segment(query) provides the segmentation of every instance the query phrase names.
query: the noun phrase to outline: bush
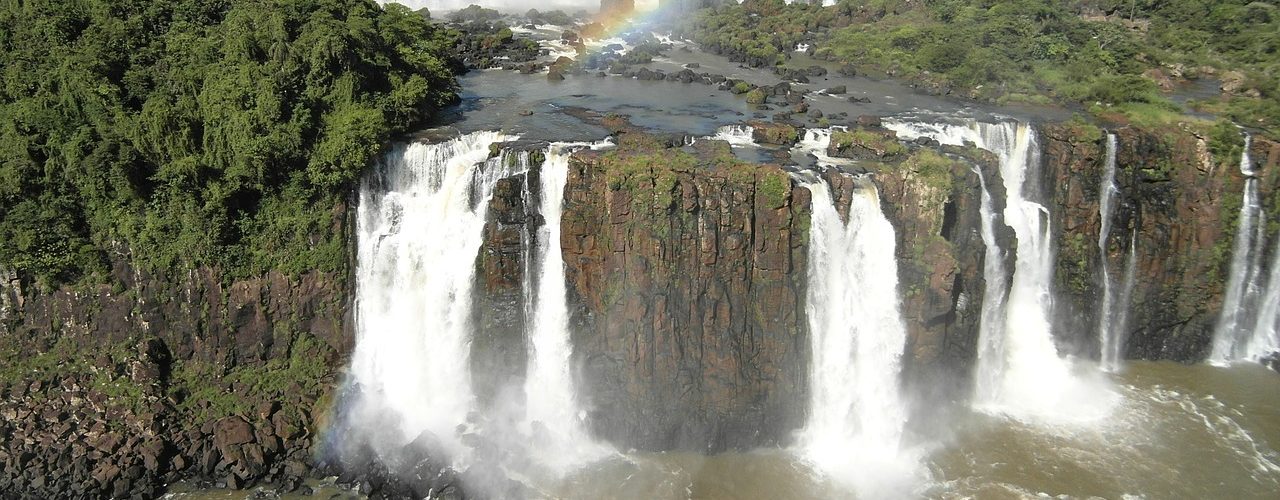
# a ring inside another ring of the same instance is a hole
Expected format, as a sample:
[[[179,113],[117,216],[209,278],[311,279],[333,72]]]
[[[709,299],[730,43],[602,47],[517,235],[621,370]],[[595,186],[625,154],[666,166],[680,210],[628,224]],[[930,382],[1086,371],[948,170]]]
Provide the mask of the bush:
[[[254,2],[136,0],[125,3],[103,0],[75,2],[38,1],[0,6],[0,63],[6,83],[0,91],[0,262],[14,266],[22,279],[47,287],[80,281],[107,281],[107,255],[128,257],[139,270],[161,273],[193,266],[212,266],[229,279],[260,274],[269,269],[338,269],[344,265],[334,227],[335,208],[392,135],[413,128],[456,99],[457,85],[445,55],[457,36],[432,24],[423,14],[392,3],[383,8],[364,0],[269,0]]]

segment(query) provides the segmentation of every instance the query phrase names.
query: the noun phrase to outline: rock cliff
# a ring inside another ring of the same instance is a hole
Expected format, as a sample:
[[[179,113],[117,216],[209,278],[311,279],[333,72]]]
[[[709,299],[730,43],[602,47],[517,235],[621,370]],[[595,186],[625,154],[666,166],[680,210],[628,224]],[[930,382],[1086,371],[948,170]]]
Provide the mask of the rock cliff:
[[[625,145],[621,150],[602,154],[579,154],[571,166],[564,205],[562,244],[584,390],[597,434],[642,449],[683,449],[712,451],[746,448],[785,441],[788,432],[798,426],[804,409],[808,339],[805,333],[802,306],[807,240],[808,192],[793,188],[787,174],[777,167],[745,165],[735,161],[722,144],[714,143],[698,157],[675,150],[628,151]]]
[[[1240,170],[1240,148],[1218,148],[1219,155],[1210,154],[1214,146],[1204,134],[1186,128],[1148,129],[1125,127],[1114,130],[1117,137],[1116,205],[1106,246],[1113,279],[1124,271],[1128,254],[1136,250],[1136,270],[1123,357],[1141,359],[1167,359],[1193,363],[1207,357],[1222,301],[1245,179]],[[1085,127],[1062,125],[1044,127],[1044,183],[1048,192],[1059,251],[1057,260],[1058,332],[1064,332],[1063,349],[1094,357],[1098,351],[1097,326],[1102,294],[1100,256],[1097,244],[1101,223],[1099,211],[1100,188],[1105,165],[1105,139],[1099,131]],[[1280,146],[1267,138],[1255,138],[1252,157],[1260,172],[1263,198],[1275,214],[1280,190]],[[1267,230],[1274,238],[1275,228]]]

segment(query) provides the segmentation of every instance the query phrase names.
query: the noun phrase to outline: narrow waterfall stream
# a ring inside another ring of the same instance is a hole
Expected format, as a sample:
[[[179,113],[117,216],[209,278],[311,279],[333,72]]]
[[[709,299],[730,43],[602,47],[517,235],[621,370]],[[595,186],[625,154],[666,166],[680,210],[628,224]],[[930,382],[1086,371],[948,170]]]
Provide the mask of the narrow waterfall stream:
[[[1113,282],[1110,271],[1108,243],[1114,212],[1114,200],[1119,191],[1115,184],[1117,145],[1117,136],[1109,131],[1106,135],[1106,152],[1104,172],[1099,190],[1100,202],[1099,206],[1100,228],[1097,245],[1099,252],[1103,294],[1101,302],[1101,308],[1098,318],[1098,336],[1100,343],[1100,355],[1102,368],[1107,371],[1117,371],[1122,363],[1122,353],[1116,341],[1116,329],[1117,304],[1122,309],[1127,307],[1127,303],[1115,303],[1112,290]]]
[[[848,212],[848,222],[842,221],[826,180],[806,177],[802,184],[812,192],[813,208],[810,242],[809,284],[806,309],[812,337],[810,413],[799,444],[810,461],[837,480],[851,484],[859,493],[875,498],[903,495],[913,480],[920,480],[917,461],[902,451],[902,437],[908,414],[900,394],[902,359],[907,333],[900,309],[894,229],[882,212],[877,187],[866,178],[856,178]]]
[[[1126,258],[1124,274],[1121,285],[1121,292],[1116,302],[1119,308],[1111,311],[1112,319],[1108,328],[1110,333],[1107,342],[1103,344],[1105,359],[1114,360],[1114,366],[1109,369],[1104,365],[1104,369],[1114,372],[1123,369],[1124,364],[1125,346],[1128,339],[1129,320],[1135,284],[1135,277],[1137,270],[1138,246],[1137,229],[1136,225],[1131,229],[1129,251]]]
[[[1246,178],[1229,271],[1229,276],[1221,311],[1215,330],[1210,363],[1225,364],[1237,361],[1257,361],[1276,352],[1275,325],[1277,315],[1275,302],[1280,295],[1280,284],[1276,283],[1276,265],[1272,267],[1272,275],[1264,285],[1262,280],[1266,235],[1266,217],[1259,191],[1259,182],[1250,153],[1253,137],[1246,132],[1239,170]]]
[[[361,186],[358,210],[357,337],[350,372],[362,395],[358,411],[372,423],[392,416],[395,429],[371,429],[371,440],[387,440],[390,446],[407,444],[425,431],[431,433],[452,457],[465,451],[456,431],[475,407],[470,374],[471,300],[475,269],[474,260],[480,248],[488,200],[497,181],[516,172],[504,156],[489,160],[489,145],[511,138],[495,132],[478,132],[437,144],[415,143],[398,147]]]
[[[560,245],[562,208],[571,148],[589,146],[584,144],[553,144],[548,148],[540,173],[540,212],[543,221],[536,238],[532,267],[536,269],[535,290],[526,296],[532,317],[528,338],[530,352],[528,370],[524,386],[528,432],[534,439],[543,464],[562,474],[584,463],[598,459],[609,453],[608,448],[592,440],[585,428],[585,416],[576,401],[576,387],[572,372],[573,364],[563,258]]]
[[[1260,306],[1255,326],[1246,349],[1246,355],[1249,360],[1259,361],[1280,352],[1280,235],[1272,236],[1276,240],[1272,253],[1272,258],[1270,272],[1266,287],[1260,299]]]
[[[975,405],[1016,417],[1049,420],[1095,420],[1105,415],[1115,398],[1101,378],[1058,354],[1051,327],[1053,262],[1052,233],[1047,209],[1038,200],[1041,195],[1028,186],[1028,180],[1039,176],[1040,156],[1038,140],[1034,130],[1028,124],[1011,122],[995,124],[972,122],[965,125],[920,123],[889,121],[884,124],[906,140],[927,137],[945,144],[961,146],[970,143],[997,154],[1006,195],[1002,222],[1013,230],[1017,243],[1015,263],[1011,277],[1006,277],[1003,266],[992,265],[989,258],[983,274],[989,285],[1008,283],[1008,293],[1002,304],[1000,296],[988,297],[980,335],[980,348],[976,372]],[[993,235],[983,235],[988,247],[998,244]],[[994,214],[987,212],[984,226],[993,223]]]

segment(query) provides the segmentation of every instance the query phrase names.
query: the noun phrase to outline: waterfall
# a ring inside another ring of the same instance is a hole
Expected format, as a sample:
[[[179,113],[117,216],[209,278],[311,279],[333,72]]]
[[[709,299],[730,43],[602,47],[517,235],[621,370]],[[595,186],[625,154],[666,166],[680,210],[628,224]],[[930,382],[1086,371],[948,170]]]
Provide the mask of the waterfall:
[[[916,475],[916,461],[904,458],[901,443],[907,412],[899,393],[901,364],[907,332],[900,311],[894,229],[881,211],[877,189],[867,180],[859,177],[850,200],[848,223],[842,222],[826,182],[810,174],[800,182],[812,192],[812,220],[810,232],[809,281],[806,308],[812,339],[810,414],[800,440],[806,457],[828,474],[857,488],[860,493],[881,492],[870,496],[894,496],[884,490],[902,489],[905,480]]]
[[[988,203],[990,197],[984,181],[983,236],[988,248],[984,276],[989,290],[983,305],[983,319],[980,329],[980,351],[976,369],[975,402],[980,408],[1017,417],[1041,420],[1094,420],[1107,412],[1115,395],[1088,373],[1077,374],[1071,360],[1059,356],[1051,330],[1053,261],[1052,232],[1048,210],[1037,200],[1040,195],[1026,185],[1039,174],[1040,162],[1038,139],[1028,124],[1009,122],[994,124],[971,122],[964,125],[916,123],[886,121],[885,125],[906,140],[927,137],[945,144],[964,146],[967,142],[996,154],[1006,194],[1003,223],[1013,230],[1017,244],[1014,270],[1010,279],[993,258],[1004,255],[1003,251],[991,251],[999,245],[994,236],[994,214]],[[992,293],[991,287],[1005,287],[1007,282],[1008,294]]]
[[[1106,146],[1105,170],[1099,192],[1100,196],[1099,212],[1100,218],[1100,228],[1097,246],[1099,250],[1103,294],[1098,324],[1098,336],[1100,340],[1100,355],[1102,368],[1107,371],[1117,371],[1120,367],[1122,353],[1115,340],[1115,306],[1112,295],[1112,280],[1110,274],[1107,244],[1114,213],[1114,199],[1119,190],[1115,185],[1117,137],[1114,133],[1106,133]],[[1123,302],[1120,307],[1128,307]]]
[[[1110,335],[1103,347],[1108,350],[1103,353],[1104,359],[1110,359],[1115,361],[1114,367],[1109,368],[1104,365],[1104,369],[1110,371],[1117,371],[1122,368],[1125,344],[1127,340],[1129,316],[1134,288],[1138,253],[1137,240],[1137,230],[1136,226],[1131,230],[1129,252],[1126,259],[1125,272],[1121,287],[1121,294],[1116,303],[1120,306],[1118,310],[1111,310],[1112,319],[1108,329]]]
[[[607,448],[592,441],[584,427],[585,413],[580,410],[575,398],[576,388],[572,375],[572,346],[570,341],[563,256],[560,244],[563,197],[568,174],[570,148],[584,144],[552,144],[547,151],[540,177],[541,197],[539,211],[545,222],[538,230],[532,267],[536,269],[536,285],[534,293],[526,295],[532,325],[529,329],[529,365],[525,383],[527,432],[535,438],[542,462],[556,471],[563,472],[607,454]]]
[[[835,126],[830,128],[814,128],[806,129],[801,141],[792,149],[793,159],[796,154],[813,156],[816,160],[816,165],[826,167],[841,165],[852,165],[857,162],[851,159],[832,157],[827,154],[831,141],[833,131],[844,130],[844,127]]]
[[[1270,273],[1266,288],[1260,301],[1261,306],[1253,332],[1247,347],[1246,354],[1247,359],[1259,361],[1280,352],[1280,233],[1275,238],[1275,247],[1272,251],[1272,257]]]
[[[1001,382],[1000,378],[1005,372],[1004,337],[1005,322],[1004,317],[1008,293],[1008,279],[1004,264],[1004,253],[997,242],[995,233],[996,213],[993,207],[993,201],[981,170],[975,167],[973,170],[979,179],[981,190],[980,217],[981,215],[980,232],[984,245],[984,298],[980,310],[980,330],[978,356],[978,365],[982,368],[976,371],[975,391],[982,400],[989,399],[997,390]]]
[[[487,204],[497,181],[516,172],[504,156],[488,160],[490,144],[511,139],[497,132],[478,132],[438,144],[412,144],[396,147],[361,185],[357,213],[358,252],[356,314],[356,342],[350,372],[361,393],[361,408],[369,422],[388,415],[399,418],[397,429],[370,429],[382,438],[403,445],[425,431],[434,434],[451,455],[463,451],[456,429],[475,407],[469,368],[474,261],[482,243]]]
[[[1209,360],[1217,365],[1242,360],[1258,360],[1275,351],[1275,325],[1276,311],[1275,298],[1280,297],[1274,264],[1265,291],[1260,283],[1265,246],[1265,216],[1259,191],[1259,181],[1250,154],[1252,136],[1246,133],[1240,164],[1240,171],[1246,177],[1236,236],[1234,241],[1228,281],[1221,312],[1215,329],[1213,347]]]
[[[742,147],[753,147],[758,146],[754,140],[754,127],[743,125],[729,125],[720,127],[717,132],[711,139],[728,142],[731,146]]]

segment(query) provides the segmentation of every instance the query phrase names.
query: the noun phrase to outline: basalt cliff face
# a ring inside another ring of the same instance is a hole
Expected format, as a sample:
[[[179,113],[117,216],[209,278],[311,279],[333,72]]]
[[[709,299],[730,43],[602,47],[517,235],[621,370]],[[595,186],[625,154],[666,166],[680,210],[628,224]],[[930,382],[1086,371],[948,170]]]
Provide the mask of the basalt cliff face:
[[[3,371],[0,398],[0,490],[31,498],[150,496],[175,479],[200,478],[236,488],[264,481],[293,484],[310,471],[330,392],[352,344],[349,277],[344,274],[271,275],[225,285],[209,269],[168,277],[149,276],[117,262],[118,286],[41,293],[24,287],[14,274],[0,271],[0,350],[22,367]],[[807,412],[810,339],[805,315],[810,195],[778,167],[736,161],[723,143],[701,140],[693,147],[640,134],[622,134],[620,148],[572,155],[560,221],[576,379],[593,434],[625,448],[718,451],[787,444]],[[1208,139],[1180,129],[1153,130],[1117,128],[1117,194],[1106,258],[1114,276],[1122,274],[1130,251],[1137,254],[1125,358],[1203,360],[1221,303],[1243,183],[1238,157],[1213,157]],[[956,401],[967,399],[984,291],[979,172],[999,209],[1004,197],[995,157],[978,150],[911,144],[896,159],[871,159],[855,171],[826,173],[838,207],[848,203],[851,174],[870,173],[879,190],[882,207],[895,228],[904,316],[909,330],[903,384],[919,392]],[[529,171],[500,181],[490,202],[476,274],[472,360],[476,395],[484,404],[523,378],[528,350],[526,326],[530,238],[546,220],[539,208],[542,145],[504,145],[529,155]],[[1037,184],[1049,210],[1056,252],[1056,331],[1061,351],[1088,357],[1098,353],[1100,191],[1107,141],[1095,128],[1051,124],[1040,128],[1043,163]],[[1280,143],[1255,136],[1251,149],[1266,206],[1280,210]],[[1009,230],[996,235],[1005,249],[1017,246]],[[346,232],[344,210],[337,209],[334,230]]]
[[[747,165],[734,160],[723,143],[693,154],[645,145],[634,151],[625,139],[619,152],[578,152],[571,162],[565,190],[561,237],[580,396],[596,434],[616,443],[651,450],[738,450],[784,441],[800,423],[804,408],[807,350],[802,299],[806,268],[808,190],[794,189],[787,174],[777,167]],[[484,359],[515,361],[524,357],[518,313],[501,313],[520,303],[524,269],[520,240],[543,221],[536,209],[538,167],[498,188],[491,205],[479,275],[480,302],[507,304],[484,311],[480,336],[492,347]]]
[[[316,442],[327,405],[321,401],[330,391],[354,338],[347,328],[348,295],[343,275],[311,273],[291,278],[278,274],[226,284],[209,268],[171,277],[149,276],[118,262],[115,271],[123,290],[107,286],[42,294],[26,292],[17,279],[8,279],[0,293],[0,342],[8,364],[0,389],[0,488],[6,498],[152,498],[176,480],[193,479],[234,488],[265,482],[296,486],[309,474],[312,444]]]
[[[1208,356],[1229,270],[1232,243],[1236,233],[1244,181],[1238,150],[1225,157],[1213,157],[1207,138],[1185,129],[1151,130],[1127,126],[1116,130],[1115,206],[1106,243],[1108,266],[1118,289],[1130,252],[1137,252],[1128,321],[1121,353],[1125,358],[1195,362]],[[1058,299],[1057,324],[1062,349],[1093,357],[1098,351],[1097,327],[1101,296],[1101,255],[1097,246],[1102,220],[1099,209],[1106,151],[1105,138],[1070,126],[1045,126],[1043,184],[1049,198],[1058,249],[1056,290]],[[1273,208],[1280,199],[1280,143],[1255,136],[1250,154],[1261,179],[1260,189],[1264,205]]]

